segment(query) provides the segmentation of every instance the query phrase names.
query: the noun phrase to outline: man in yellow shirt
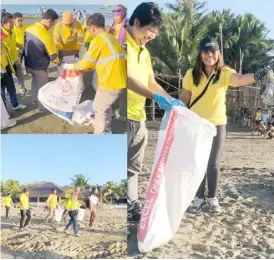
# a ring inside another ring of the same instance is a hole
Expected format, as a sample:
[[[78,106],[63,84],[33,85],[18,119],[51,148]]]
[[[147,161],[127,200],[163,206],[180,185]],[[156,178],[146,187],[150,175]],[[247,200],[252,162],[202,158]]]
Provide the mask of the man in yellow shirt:
[[[105,19],[102,14],[95,13],[89,17],[87,21],[88,30],[94,38],[91,42],[88,50],[81,61],[72,66],[66,66],[63,68],[74,69],[85,71],[90,69],[96,72],[98,79],[98,89],[97,89],[93,105],[95,116],[94,126],[95,124],[94,134],[103,134],[111,117],[111,106],[121,95],[126,89],[126,82],[127,78],[126,67],[126,55],[119,42],[114,36],[105,31]]]
[[[14,30],[14,18],[12,14],[8,13],[7,13],[1,18],[2,22],[2,29],[3,33],[8,37],[4,40],[8,48],[11,55],[13,65],[15,69],[16,75],[18,79],[19,87],[20,91],[23,95],[27,93],[24,82],[24,76],[22,68],[17,51],[17,47],[19,47],[19,46],[16,42],[16,36]]]
[[[12,203],[13,205],[12,200],[10,193],[8,193],[7,196],[4,197],[3,201],[5,206],[6,212],[6,218],[9,218],[9,213],[11,206]]]
[[[16,93],[16,89],[14,84],[13,77],[12,75],[15,74],[15,70],[13,64],[11,55],[4,41],[2,41],[8,37],[4,34],[2,30],[1,31],[1,39],[0,43],[1,53],[1,96],[4,104],[6,107],[6,91],[8,92],[12,106],[13,110],[21,110],[26,108],[27,106],[18,103]],[[8,125],[11,126],[15,125],[17,121],[11,120]]]
[[[129,22],[129,26],[127,34],[127,58],[128,84],[127,99],[128,155],[128,170],[127,174],[128,186],[128,221],[139,221],[142,208],[141,204],[138,200],[138,174],[141,172],[148,135],[145,123],[146,117],[145,106],[146,102],[146,98],[154,99],[162,109],[167,110],[171,109],[173,105],[182,105],[184,104],[169,96],[166,92],[155,80],[149,52],[145,47],[145,44],[156,37],[163,23],[163,19],[160,10],[156,4],[150,2],[141,4],[134,10]]]
[[[79,57],[79,53],[83,47],[84,41],[84,35],[83,31],[82,26],[79,21],[74,20],[72,12],[64,12],[63,17],[61,22],[57,23],[54,29],[54,40],[58,50],[58,55],[61,62],[71,64],[77,62]],[[58,72],[61,73],[61,68]]]
[[[47,206],[48,206],[49,212],[47,216],[46,217],[45,221],[47,222],[48,218],[52,215],[52,222],[54,222],[54,220],[56,213],[56,209],[58,205],[57,198],[57,191],[56,189],[52,189],[52,193],[49,196],[46,202]]]
[[[16,45],[19,58],[20,58],[23,53],[24,47],[24,37],[25,31],[27,27],[27,25],[23,24],[23,17],[22,13],[17,12],[15,13],[14,14],[15,24],[13,29],[15,34],[16,41]]]
[[[21,216],[20,223],[20,231],[23,231],[24,229],[29,223],[31,219],[31,211],[29,207],[29,196],[30,192],[29,189],[25,188],[24,188],[23,192],[20,197],[20,212]],[[25,222],[24,224],[25,216],[28,216]]]
[[[47,111],[44,107],[38,100],[38,92],[40,88],[44,86],[48,82],[49,78],[48,73],[48,68],[51,61],[56,64],[61,65],[58,57],[57,50],[55,43],[50,30],[52,29],[56,22],[59,18],[58,14],[52,9],[47,9],[43,14],[41,21],[30,26],[25,30],[25,47],[24,52],[25,64],[27,72],[32,75],[32,81],[31,85],[32,93],[32,104],[38,104],[39,111],[42,112]]]

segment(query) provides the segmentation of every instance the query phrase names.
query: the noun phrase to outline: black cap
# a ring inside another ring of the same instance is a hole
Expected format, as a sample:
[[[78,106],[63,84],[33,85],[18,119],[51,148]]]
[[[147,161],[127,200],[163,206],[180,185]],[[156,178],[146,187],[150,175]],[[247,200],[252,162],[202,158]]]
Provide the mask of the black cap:
[[[42,18],[48,20],[52,20],[52,21],[60,19],[59,18],[59,17],[57,13],[52,9],[47,9],[43,15]]]
[[[211,37],[206,37],[200,41],[199,46],[200,51],[215,51],[220,50],[218,42],[213,38]]]

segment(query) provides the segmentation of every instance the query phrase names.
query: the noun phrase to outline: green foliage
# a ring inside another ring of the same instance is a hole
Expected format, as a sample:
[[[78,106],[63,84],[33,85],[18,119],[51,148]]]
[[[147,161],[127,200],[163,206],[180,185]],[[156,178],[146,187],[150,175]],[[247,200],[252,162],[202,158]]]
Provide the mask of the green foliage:
[[[84,188],[85,188],[89,189],[91,186],[91,184],[89,184],[90,178],[85,178],[87,177],[80,173],[79,174],[75,174],[74,178],[71,178],[71,184],[75,186],[76,188],[77,186],[80,190]]]
[[[4,183],[5,184],[1,183],[1,193],[5,194],[10,193],[12,197],[16,195],[22,191],[22,187],[21,189],[19,181],[10,179],[9,179]]]
[[[159,37],[152,41],[147,46],[152,56],[153,64],[156,71],[164,74],[177,75],[179,69],[181,69],[181,73],[185,74],[186,70],[194,66],[198,51],[198,45],[200,40],[207,35],[217,38],[221,43],[221,30],[223,37],[224,62],[238,71],[247,72],[252,72],[264,66],[273,64],[274,56],[268,54],[274,51],[274,41],[268,38],[268,30],[263,22],[259,21],[254,15],[248,13],[244,15],[240,15],[236,16],[231,10],[227,9],[220,11],[206,12],[206,2],[198,0],[177,0],[176,4],[167,4],[169,11],[164,13],[164,26],[161,28]]]

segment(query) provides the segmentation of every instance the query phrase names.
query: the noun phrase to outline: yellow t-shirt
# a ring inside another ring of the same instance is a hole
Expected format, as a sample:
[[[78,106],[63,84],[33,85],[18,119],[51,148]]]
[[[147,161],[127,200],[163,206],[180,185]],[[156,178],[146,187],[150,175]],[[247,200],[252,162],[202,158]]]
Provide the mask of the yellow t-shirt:
[[[130,74],[145,86],[148,88],[149,86],[150,77],[153,75],[153,71],[152,67],[150,54],[146,48],[138,46],[129,34],[127,32],[126,36],[127,40],[127,69]],[[138,121],[146,121],[146,115],[145,108],[146,98],[128,89],[127,92],[127,115],[128,119]]]
[[[53,194],[50,194],[46,202],[49,206],[49,208],[54,209],[56,209],[58,203],[57,202],[57,195]]]
[[[14,30],[15,35],[16,39],[16,43],[20,44],[20,45],[24,46],[24,36],[25,30],[27,27],[28,26],[23,24],[22,27],[18,27],[15,25],[13,30]],[[16,49],[19,50],[19,48]]]
[[[3,42],[1,46],[1,72],[4,73],[6,72],[6,68],[8,65],[11,70],[14,75],[15,73],[15,71],[13,65],[12,59],[5,42]]]
[[[232,74],[236,73],[236,71],[227,67],[223,67],[220,74],[219,80],[213,85],[214,77],[209,85],[207,90],[203,97],[194,105],[191,108],[191,110],[203,118],[207,119],[216,126],[223,125],[227,124],[226,107],[225,103],[226,99],[226,92],[228,88],[230,82],[230,78]],[[189,69],[186,74],[183,81],[183,88],[191,92],[191,98],[190,103],[192,103],[201,93],[204,89],[210,77],[208,79],[203,73],[202,75],[199,86],[195,86],[193,80],[192,73],[192,69]]]
[[[256,112],[256,115],[255,120],[258,121],[262,120],[262,113],[260,112]]]
[[[20,200],[20,209],[23,210],[28,210],[29,208],[29,197],[23,193],[22,195],[21,193]]]
[[[67,204],[66,206],[68,207],[65,207],[69,210],[75,210],[80,208],[80,204],[78,200],[76,200],[70,199]]]
[[[12,61],[13,63],[19,59],[16,47],[16,38],[15,34],[13,30],[10,32],[5,29],[2,26],[2,29],[3,33],[7,36],[6,39],[2,40],[5,42],[9,52],[10,52]]]
[[[4,197],[3,201],[5,206],[10,207],[11,207],[12,198],[9,196],[5,197]]]

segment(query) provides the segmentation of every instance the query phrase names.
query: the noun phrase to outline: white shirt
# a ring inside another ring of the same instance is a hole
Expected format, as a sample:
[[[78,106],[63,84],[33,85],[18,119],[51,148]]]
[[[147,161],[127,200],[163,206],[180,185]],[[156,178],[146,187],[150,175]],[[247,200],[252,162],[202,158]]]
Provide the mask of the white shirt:
[[[95,195],[91,195],[90,200],[90,204],[95,205],[98,203],[98,199]]]

